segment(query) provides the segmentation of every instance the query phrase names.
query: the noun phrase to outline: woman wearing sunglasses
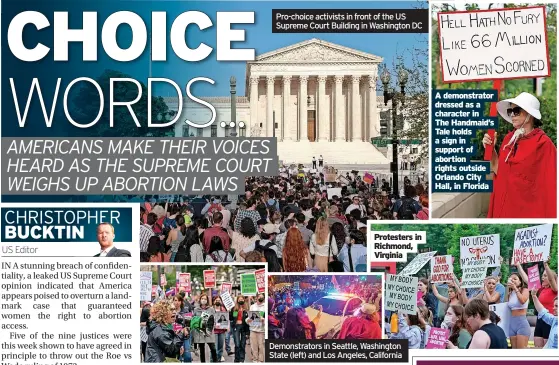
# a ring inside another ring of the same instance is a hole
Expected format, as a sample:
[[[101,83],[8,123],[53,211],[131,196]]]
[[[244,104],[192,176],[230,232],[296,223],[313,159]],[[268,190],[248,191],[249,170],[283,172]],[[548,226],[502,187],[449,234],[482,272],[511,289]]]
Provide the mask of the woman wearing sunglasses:
[[[536,97],[524,92],[514,98],[497,102],[497,109],[502,118],[513,125],[514,129],[506,135],[501,146],[497,150],[494,140],[486,133],[483,139],[483,146],[493,145],[494,149],[491,164],[491,171],[495,174],[488,212],[488,218],[555,218],[557,202],[556,195],[556,148],[551,140],[541,128],[541,122],[540,103]]]

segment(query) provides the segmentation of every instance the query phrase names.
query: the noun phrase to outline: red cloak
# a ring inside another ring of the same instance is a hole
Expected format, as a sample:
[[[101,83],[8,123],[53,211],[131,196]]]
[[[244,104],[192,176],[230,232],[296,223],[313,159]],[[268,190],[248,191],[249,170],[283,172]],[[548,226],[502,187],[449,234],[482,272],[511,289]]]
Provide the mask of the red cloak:
[[[340,339],[382,339],[382,331],[378,322],[373,321],[360,317],[349,317],[345,319],[338,337]]]
[[[557,163],[557,150],[550,138],[540,128],[536,128],[518,141],[516,146],[506,146],[512,137],[514,132],[507,133],[499,152],[497,175],[494,180],[493,191],[491,195],[488,213],[488,218],[557,218],[557,177],[556,173]],[[505,160],[511,151],[507,163]]]

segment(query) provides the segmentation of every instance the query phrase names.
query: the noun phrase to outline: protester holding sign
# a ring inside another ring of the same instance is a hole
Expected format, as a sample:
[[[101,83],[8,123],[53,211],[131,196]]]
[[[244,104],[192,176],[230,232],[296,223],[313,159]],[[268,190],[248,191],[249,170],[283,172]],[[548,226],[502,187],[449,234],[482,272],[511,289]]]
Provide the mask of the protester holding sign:
[[[538,311],[538,320],[542,320],[551,327],[550,331],[549,338],[544,348],[549,349],[558,349],[558,299],[559,298],[555,297],[554,302],[553,311],[549,312],[538,299],[536,290],[532,291],[532,296],[536,310]]]
[[[217,326],[214,328],[214,332],[216,340],[216,354],[218,361],[222,361],[223,351],[225,340],[226,332],[228,332],[228,329],[218,329]],[[227,312],[226,308],[222,305],[222,301],[220,296],[213,297],[213,307],[216,312]],[[220,319],[214,318],[216,323],[221,321],[221,316]],[[228,318],[222,318],[227,321],[228,321]]]
[[[216,337],[214,333],[209,334],[205,333],[200,330],[193,330],[192,332],[194,344],[199,344],[201,362],[205,362],[205,344],[207,344],[210,350],[211,358],[212,362],[217,362],[217,355],[215,343],[216,341]],[[209,299],[208,295],[204,293],[200,295],[199,302],[199,310],[208,315],[213,316],[215,315],[215,309],[210,306]],[[196,307],[195,311],[198,309]]]
[[[549,313],[553,313],[554,304],[558,294],[557,285],[557,275],[549,266],[549,259],[544,262],[544,272],[541,277],[541,288],[536,292],[538,301]],[[535,347],[540,348],[544,347],[550,335],[551,326],[538,317],[534,333],[534,343]],[[521,265],[519,263],[517,267],[522,278],[527,282],[527,276]]]
[[[235,346],[235,357],[234,362],[245,362],[245,352],[247,337],[249,330],[248,326],[245,321],[248,317],[248,307],[245,301],[245,297],[241,295],[236,297],[235,305],[230,312],[230,320],[232,324],[233,333]]]
[[[418,308],[418,312],[414,315],[408,314],[404,314],[400,313],[398,317],[398,333],[394,334],[389,338],[393,339],[407,339],[409,343],[409,349],[417,349],[424,348],[425,344],[425,325],[421,323],[420,318],[421,315]]]
[[[507,283],[508,288],[505,299],[508,303],[508,306],[511,311],[511,317],[509,327],[509,336],[512,348],[514,349],[521,348],[527,348],[528,342],[531,332],[529,323],[526,317],[529,300],[530,295],[525,283],[518,273],[511,274]]]
[[[433,314],[437,313],[438,302],[437,299],[433,293],[430,293],[428,289],[429,287],[429,282],[427,278],[420,278],[418,282],[418,290],[425,304],[429,310]]]
[[[489,206],[488,218],[557,218],[557,199],[556,195],[557,187],[556,177],[557,159],[557,153],[555,145],[540,127],[542,126],[539,99],[528,93],[524,92],[514,98],[503,100],[497,103],[497,109],[502,118],[513,125],[514,130],[506,135],[500,148],[494,150],[491,162],[491,170],[495,173],[494,182],[494,187]],[[494,140],[486,133],[482,141],[484,146],[494,146]],[[537,190],[532,189],[537,186]]]
[[[454,284],[449,282],[448,285],[448,297],[445,297],[439,294],[436,284],[432,283],[432,291],[435,297],[440,301],[448,305],[447,306],[447,307],[453,305],[462,305],[462,302],[458,295],[460,291],[459,287],[458,290],[453,286]]]
[[[264,352],[265,326],[263,317],[266,310],[265,297],[263,293],[259,293],[257,297],[257,303],[252,304],[250,307],[250,312],[258,312],[260,316],[259,318],[255,320],[247,318],[246,322],[250,327],[250,342],[253,362],[264,362]]]

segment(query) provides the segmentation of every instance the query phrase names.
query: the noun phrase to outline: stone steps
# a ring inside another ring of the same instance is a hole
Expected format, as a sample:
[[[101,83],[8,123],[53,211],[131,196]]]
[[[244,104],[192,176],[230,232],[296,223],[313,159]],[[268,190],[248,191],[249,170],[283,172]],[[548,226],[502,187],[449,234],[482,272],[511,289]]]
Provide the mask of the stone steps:
[[[306,165],[311,164],[314,155],[318,163],[319,156],[322,154],[326,165],[331,164],[389,164],[390,160],[378,150],[371,143],[365,142],[305,142],[283,141],[278,143],[278,151],[279,159],[287,164],[294,163],[302,163]]]

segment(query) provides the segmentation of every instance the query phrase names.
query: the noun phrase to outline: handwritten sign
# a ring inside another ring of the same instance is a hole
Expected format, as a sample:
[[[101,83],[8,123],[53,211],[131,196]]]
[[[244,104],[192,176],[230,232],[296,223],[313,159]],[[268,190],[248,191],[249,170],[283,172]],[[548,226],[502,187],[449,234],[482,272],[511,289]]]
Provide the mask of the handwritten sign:
[[[203,273],[204,282],[204,286],[206,289],[215,288],[216,286],[216,275],[215,270],[204,270]]]
[[[446,348],[446,343],[448,339],[450,334],[450,330],[432,327],[429,333],[429,337],[425,349],[442,349]]]
[[[161,274],[160,279],[160,283],[162,286],[166,286],[167,284],[167,282],[165,274]]]
[[[434,283],[439,283],[449,281],[453,281],[453,274],[452,255],[445,255],[443,256],[435,256],[431,258],[431,281]]]
[[[430,251],[432,252],[421,253],[415,256],[413,260],[399,273],[399,275],[408,276],[416,274],[426,263],[430,261],[432,257],[436,255],[436,251]]]
[[[417,308],[418,277],[416,277],[386,274],[386,310],[398,311],[409,314],[416,314]]]
[[[524,78],[546,77],[551,75],[549,57],[547,47],[547,39],[545,7],[538,7],[501,9],[485,11],[455,12],[442,12],[438,14],[439,35],[441,59],[441,68],[443,83],[456,82]]]
[[[232,288],[232,283],[223,282],[221,285],[221,292],[231,292]]]
[[[468,263],[473,260],[479,260],[483,258],[487,258],[488,267],[495,267],[500,266],[499,262],[500,252],[500,234],[490,234],[492,235],[487,235],[463,237],[460,238],[460,267],[464,267]]]
[[[542,225],[515,230],[515,235],[513,255],[513,263],[525,263],[546,261],[548,259],[550,251],[553,226],[552,224],[546,224]]]
[[[343,189],[339,188],[327,188],[328,199],[332,199],[334,195],[335,196],[341,197],[342,195],[341,190]]]
[[[235,306],[235,303],[230,293],[231,292],[222,292],[220,296],[223,302],[223,304],[226,308],[228,312],[229,311]]]
[[[152,278],[153,272],[149,271],[141,271],[140,274],[140,301],[151,301],[153,293],[152,280]]]
[[[258,292],[259,293],[263,293],[265,292],[266,282],[266,269],[255,270],[256,281]]]
[[[469,261],[467,265],[462,267],[462,281],[461,288],[479,288],[483,287],[484,281],[488,267],[486,258],[481,260],[475,260]]]
[[[536,289],[540,289],[541,285],[539,271],[538,265],[537,264],[533,266],[528,268],[527,272],[528,276],[528,288],[529,290]]]

